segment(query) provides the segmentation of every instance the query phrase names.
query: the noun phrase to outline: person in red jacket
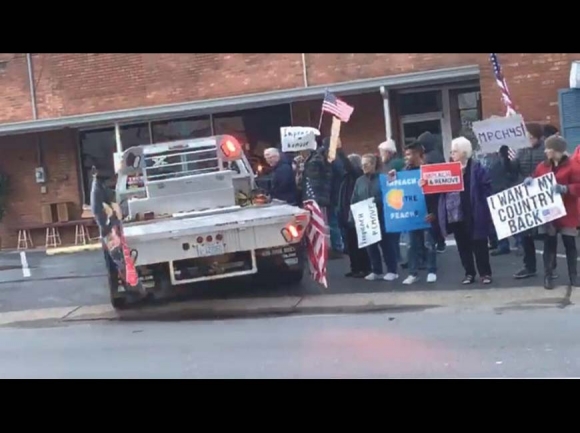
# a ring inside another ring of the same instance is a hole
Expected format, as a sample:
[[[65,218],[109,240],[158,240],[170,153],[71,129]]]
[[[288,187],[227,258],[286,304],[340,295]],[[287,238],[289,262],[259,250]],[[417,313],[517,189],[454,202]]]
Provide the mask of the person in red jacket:
[[[566,155],[567,143],[562,136],[554,135],[546,139],[545,144],[546,160],[538,165],[533,173],[533,177],[538,177],[553,172],[557,183],[553,187],[553,193],[561,194],[565,209],[566,215],[540,227],[540,233],[545,234],[543,258],[545,274],[544,279],[544,287],[548,290],[553,289],[553,277],[554,266],[557,250],[557,235],[560,234],[565,248],[568,271],[570,282],[570,287],[575,287],[577,283],[577,256],[576,237],[579,233],[577,228],[579,219],[578,206],[578,200],[580,196],[580,164],[577,160]]]

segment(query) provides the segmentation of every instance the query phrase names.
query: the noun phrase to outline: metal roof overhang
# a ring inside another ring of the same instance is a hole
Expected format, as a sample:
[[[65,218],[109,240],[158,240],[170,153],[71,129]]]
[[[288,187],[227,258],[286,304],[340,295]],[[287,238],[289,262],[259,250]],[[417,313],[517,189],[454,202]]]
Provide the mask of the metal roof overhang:
[[[68,128],[82,128],[104,126],[109,126],[117,122],[122,123],[133,123],[141,121],[160,120],[169,118],[191,116],[232,111],[314,99],[322,97],[326,88],[339,95],[345,95],[378,90],[382,86],[389,89],[415,85],[425,85],[454,82],[472,79],[479,79],[480,70],[478,65],[466,66],[410,73],[324,85],[298,88],[191,102],[121,110],[12,123],[0,124],[0,135],[8,135],[47,131]]]

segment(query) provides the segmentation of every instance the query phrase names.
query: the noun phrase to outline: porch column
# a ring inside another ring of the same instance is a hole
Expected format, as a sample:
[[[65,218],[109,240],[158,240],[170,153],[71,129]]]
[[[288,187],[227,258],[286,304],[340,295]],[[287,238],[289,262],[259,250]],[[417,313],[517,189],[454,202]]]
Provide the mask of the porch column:
[[[115,132],[116,148],[116,152],[121,153],[123,152],[121,137],[121,132],[119,123],[115,123]]]
[[[393,134],[393,130],[391,120],[391,116],[389,102],[389,90],[382,86],[381,85],[380,91],[383,98],[383,103],[384,115],[385,125],[386,139],[392,138]]]

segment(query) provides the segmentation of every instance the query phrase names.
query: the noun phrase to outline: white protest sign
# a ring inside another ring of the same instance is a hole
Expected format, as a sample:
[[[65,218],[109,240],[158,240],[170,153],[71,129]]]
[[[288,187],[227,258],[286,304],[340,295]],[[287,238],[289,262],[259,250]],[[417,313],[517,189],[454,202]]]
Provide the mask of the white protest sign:
[[[351,205],[351,211],[354,219],[358,242],[358,248],[360,249],[376,243],[382,240],[378,210],[374,198],[370,198]]]
[[[316,128],[310,127],[280,127],[281,143],[282,152],[298,152],[306,150],[315,150],[317,146],[315,137],[320,135],[320,133]]]
[[[532,228],[540,226],[549,222],[565,216],[566,212],[561,195],[552,191],[552,186],[557,183],[552,172],[535,179],[530,186],[521,184],[491,196],[487,200],[495,228],[499,239],[504,239]]]
[[[472,129],[480,145],[482,152],[486,153],[497,152],[502,145],[506,145],[514,150],[531,146],[526,134],[526,128],[522,116],[517,114],[504,117],[494,117],[481,121],[473,122]]]

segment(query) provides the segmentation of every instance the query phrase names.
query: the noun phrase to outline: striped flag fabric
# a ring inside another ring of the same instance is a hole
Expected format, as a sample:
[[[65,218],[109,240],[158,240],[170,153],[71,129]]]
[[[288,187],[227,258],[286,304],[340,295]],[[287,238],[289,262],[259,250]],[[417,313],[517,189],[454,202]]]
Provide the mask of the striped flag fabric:
[[[352,114],[354,110],[354,108],[338,98],[328,90],[326,90],[322,106],[322,111],[327,112],[333,115],[345,123],[349,121]]]
[[[508,116],[516,113],[515,106],[512,99],[507,83],[504,76],[496,53],[491,53],[490,58],[496,82],[502,94],[502,100],[507,110],[506,116]],[[512,160],[516,158],[516,153],[513,149],[509,148],[508,151],[508,157]]]
[[[328,289],[327,274],[328,246],[328,230],[324,214],[317,202],[313,198],[309,198],[303,202],[303,207],[311,213],[311,221],[305,232],[310,271],[313,280]],[[314,197],[312,189],[308,180],[306,183],[307,193],[307,197]]]

